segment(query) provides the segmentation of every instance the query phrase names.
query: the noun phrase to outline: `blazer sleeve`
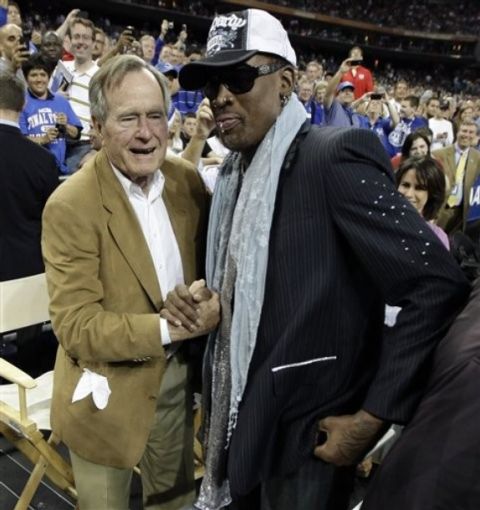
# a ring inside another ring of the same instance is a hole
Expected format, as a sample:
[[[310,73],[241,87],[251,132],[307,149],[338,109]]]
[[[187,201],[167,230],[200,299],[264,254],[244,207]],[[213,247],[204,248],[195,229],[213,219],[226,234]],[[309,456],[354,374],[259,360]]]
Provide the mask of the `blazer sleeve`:
[[[454,260],[416,210],[396,191],[387,156],[376,136],[366,129],[341,130],[329,146],[329,165],[332,170],[325,174],[326,184],[333,220],[361,265],[367,272],[388,305],[402,307],[394,327],[384,327],[380,359],[376,374],[369,388],[363,407],[378,417],[395,422],[405,422],[410,418],[422,392],[431,355],[436,345],[468,297],[470,286]]]
[[[42,244],[50,301],[50,314],[54,330],[60,344],[72,358],[88,362],[116,362],[149,357],[163,357],[164,353],[161,341],[159,314],[154,312],[134,313],[130,310],[138,305],[130,301],[131,309],[117,310],[106,309],[104,305],[105,289],[107,283],[99,278],[101,264],[108,264],[108,253],[101,257],[100,241],[102,226],[101,221],[91,219],[100,214],[97,209],[87,214],[85,208],[79,210],[66,200],[59,199],[58,192],[48,201],[43,213]],[[108,284],[119,286],[119,293],[122,284],[121,275],[111,274]],[[127,288],[124,295],[131,293],[133,289]],[[63,191],[61,186],[58,191]]]

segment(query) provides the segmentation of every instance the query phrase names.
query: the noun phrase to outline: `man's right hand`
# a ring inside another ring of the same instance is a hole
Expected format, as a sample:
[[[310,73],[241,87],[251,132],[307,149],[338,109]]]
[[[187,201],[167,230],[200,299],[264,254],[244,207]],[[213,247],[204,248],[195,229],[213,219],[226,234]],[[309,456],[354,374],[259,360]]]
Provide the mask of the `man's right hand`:
[[[66,17],[66,22],[70,25],[72,21],[76,18],[77,18],[81,11],[77,8],[75,8],[70,11]]]
[[[58,138],[59,133],[57,129],[52,127],[47,129],[44,136],[45,144],[51,143],[53,141]]]
[[[339,68],[340,73],[343,74],[347,73],[351,68],[352,67],[351,62],[351,61],[356,59],[352,58],[346,58],[341,64]]]
[[[172,342],[182,341],[207,334],[216,328],[220,320],[220,306],[219,295],[206,289],[212,296],[208,299],[199,301],[195,300],[196,305],[195,310],[198,317],[194,325],[188,328],[184,327],[183,325],[175,326],[170,323],[168,325],[170,337]],[[163,318],[166,318],[162,310],[160,314]]]

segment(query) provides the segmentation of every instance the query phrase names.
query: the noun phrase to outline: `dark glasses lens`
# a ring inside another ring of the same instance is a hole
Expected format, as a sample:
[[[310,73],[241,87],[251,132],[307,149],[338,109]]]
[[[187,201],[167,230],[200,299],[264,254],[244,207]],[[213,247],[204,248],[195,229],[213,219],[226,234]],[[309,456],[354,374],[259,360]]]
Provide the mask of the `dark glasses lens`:
[[[204,94],[208,99],[212,100],[217,97],[220,85],[223,84],[228,90],[234,94],[243,94],[248,92],[253,88],[256,78],[274,73],[288,64],[281,62],[275,62],[270,64],[263,64],[257,67],[244,64],[231,69],[227,69],[211,77],[203,89]]]
[[[235,94],[242,94],[250,91],[253,87],[257,74],[256,69],[250,66],[237,67],[238,68],[223,72],[211,78],[204,87],[204,95],[211,100],[217,96],[220,85],[222,84],[231,92]]]

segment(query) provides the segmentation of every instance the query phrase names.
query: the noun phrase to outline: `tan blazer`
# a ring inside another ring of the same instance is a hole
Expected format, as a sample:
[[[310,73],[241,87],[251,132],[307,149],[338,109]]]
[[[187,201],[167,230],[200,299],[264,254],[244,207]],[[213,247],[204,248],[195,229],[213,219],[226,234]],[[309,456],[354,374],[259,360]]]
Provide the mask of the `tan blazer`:
[[[459,230],[465,231],[465,223],[470,205],[470,193],[475,180],[480,172],[480,152],[470,147],[466,168],[464,182],[464,198],[462,207],[448,208],[446,202],[450,193],[451,188],[455,182],[456,163],[455,162],[455,145],[451,145],[444,148],[432,152],[432,156],[439,160],[448,179],[450,187],[447,190],[445,202],[441,210],[437,221],[438,225],[446,231],[449,235]]]
[[[101,150],[96,157],[59,187],[49,200],[44,211],[42,242],[50,300],[50,311],[53,327],[60,344],[55,365],[52,411],[52,427],[69,448],[85,459],[99,464],[120,467],[133,467],[141,458],[152,424],[157,397],[166,362],[160,336],[159,314],[163,301],[153,263],[137,218],[122,187],[112,170],[105,153]],[[195,168],[177,157],[167,159],[161,169],[166,178],[163,196],[180,249],[186,283],[190,283],[202,273],[207,209],[207,196]],[[107,407],[103,411],[96,408],[90,396],[72,404],[72,394],[85,367],[107,377],[111,392]]]

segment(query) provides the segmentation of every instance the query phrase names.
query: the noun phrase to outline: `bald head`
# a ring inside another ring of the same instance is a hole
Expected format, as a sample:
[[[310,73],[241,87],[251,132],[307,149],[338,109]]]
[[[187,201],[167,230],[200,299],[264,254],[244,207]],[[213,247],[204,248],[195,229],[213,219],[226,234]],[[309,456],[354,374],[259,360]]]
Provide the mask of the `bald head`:
[[[22,32],[21,28],[14,24],[10,23],[11,24],[7,24],[0,28],[0,50],[4,58],[11,61],[15,50],[19,44],[22,36]]]
[[[63,50],[62,42],[59,36],[53,31],[47,31],[43,36],[41,42],[41,55],[49,61],[56,63],[61,57]]]

